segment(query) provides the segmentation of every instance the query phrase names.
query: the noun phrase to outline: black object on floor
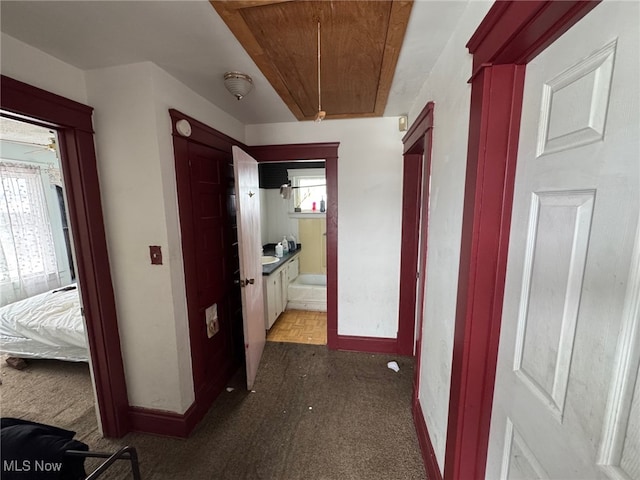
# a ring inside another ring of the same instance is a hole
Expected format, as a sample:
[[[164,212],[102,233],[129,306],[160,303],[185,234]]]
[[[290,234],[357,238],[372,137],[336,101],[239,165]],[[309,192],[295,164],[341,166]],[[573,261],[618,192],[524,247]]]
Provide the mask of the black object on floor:
[[[1,418],[0,423],[1,477],[5,480],[93,480],[102,476],[112,464],[119,460],[128,460],[131,464],[131,469],[134,480],[141,480],[137,452],[134,447],[124,446],[114,453],[90,452],[87,444],[73,439],[75,432],[52,426],[14,418]],[[87,477],[85,472],[84,462],[87,457],[107,459]]]
[[[64,453],[68,450],[88,451],[88,445],[73,439],[75,432],[56,427],[14,418],[1,418],[0,423],[0,437],[2,460],[2,479],[7,480],[46,480],[50,479],[63,480],[79,480],[85,478],[84,459],[77,457],[66,457]]]

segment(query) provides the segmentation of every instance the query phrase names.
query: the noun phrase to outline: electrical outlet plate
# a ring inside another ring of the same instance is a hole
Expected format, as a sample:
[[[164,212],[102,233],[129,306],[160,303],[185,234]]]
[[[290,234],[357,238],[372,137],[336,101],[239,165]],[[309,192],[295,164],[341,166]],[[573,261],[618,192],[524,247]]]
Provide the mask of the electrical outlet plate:
[[[207,334],[208,338],[212,338],[219,330],[219,321],[217,313],[217,304],[213,304],[212,306],[208,307],[205,311],[205,320],[207,328]]]

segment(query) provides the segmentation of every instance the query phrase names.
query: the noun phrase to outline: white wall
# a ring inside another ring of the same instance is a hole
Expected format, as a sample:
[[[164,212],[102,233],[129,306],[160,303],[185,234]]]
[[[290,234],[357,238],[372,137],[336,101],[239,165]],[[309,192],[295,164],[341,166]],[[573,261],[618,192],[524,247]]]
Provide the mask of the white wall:
[[[166,227],[153,94],[151,64],[140,64],[90,71],[86,73],[89,103],[95,108],[94,121],[95,137],[104,216],[129,401],[131,405],[182,412],[191,398],[179,389],[178,356],[172,303],[171,266]],[[164,266],[150,266],[148,245],[159,245],[163,248]]]
[[[265,245],[268,241],[268,235],[267,228],[268,222],[267,199],[267,189],[260,188],[259,191],[260,207],[261,241],[261,245]]]
[[[244,125],[240,122],[188,88],[166,72],[155,65],[150,63],[152,79],[157,138],[158,162],[161,176],[167,237],[167,248],[163,255],[170,268],[175,335],[178,348],[178,366],[180,389],[182,396],[181,413],[189,407],[193,400],[193,385],[183,259],[178,209],[171,121],[168,110],[174,108],[239,141],[244,143]]]
[[[270,243],[277,243],[283,240],[283,236],[286,234],[288,238],[292,233],[298,242],[300,241],[298,233],[298,220],[289,216],[290,211],[293,207],[289,200],[283,200],[278,189],[261,189],[261,209],[264,209],[265,217],[261,225],[262,238],[264,239],[263,244]]]
[[[106,228],[129,399],[131,405],[184,413],[194,400],[183,262],[179,223],[171,124],[168,109],[174,108],[242,141],[244,136],[243,125],[196,94],[151,62],[86,71],[88,101],[95,108],[94,123],[98,163]],[[149,245],[160,245],[163,251],[163,266],[150,265]]]
[[[353,120],[328,120],[321,123],[309,122],[251,125],[246,127],[246,143],[250,145],[340,141],[338,168],[338,334],[346,335],[396,338],[397,334],[398,304],[399,291],[398,286],[400,257],[402,180],[402,133],[398,131],[397,117]]]
[[[490,7],[492,2],[474,2],[469,3],[444,51],[431,72],[409,114],[410,122],[414,120],[428,101],[435,101],[432,158],[425,310],[423,322],[419,397],[441,472],[444,464],[456,303],[464,188],[465,179],[470,101],[470,86],[467,82],[471,74],[471,57],[464,46]]]
[[[28,45],[2,32],[0,39],[1,64],[0,72],[4,75],[82,103],[86,103],[86,91],[84,75],[83,71],[35,48]]]
[[[176,193],[174,162],[169,108],[175,108],[240,141],[244,141],[244,125],[189,89],[155,65],[148,62],[89,71],[85,72],[2,33],[2,74],[94,107],[95,140],[106,232],[130,405],[184,413],[194,400],[183,266]],[[148,245],[162,246],[164,266],[150,266]]]

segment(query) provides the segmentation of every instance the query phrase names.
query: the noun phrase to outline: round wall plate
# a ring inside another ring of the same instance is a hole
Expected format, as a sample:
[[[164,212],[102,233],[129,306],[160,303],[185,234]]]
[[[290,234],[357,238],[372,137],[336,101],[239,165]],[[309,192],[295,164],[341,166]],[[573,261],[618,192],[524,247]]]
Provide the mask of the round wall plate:
[[[176,122],[176,129],[180,135],[185,136],[183,137],[188,137],[192,134],[192,129],[190,124],[187,120],[183,119],[182,119]]]

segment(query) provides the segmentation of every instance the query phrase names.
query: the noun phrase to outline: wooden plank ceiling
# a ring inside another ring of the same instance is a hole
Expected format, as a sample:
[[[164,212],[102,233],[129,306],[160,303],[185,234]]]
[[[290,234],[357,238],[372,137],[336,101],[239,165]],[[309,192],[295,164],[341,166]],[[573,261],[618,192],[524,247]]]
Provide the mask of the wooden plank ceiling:
[[[412,1],[357,1],[331,0],[309,1],[305,0],[225,1],[212,0],[211,3],[298,120],[313,120],[318,109],[317,60],[317,21],[321,22],[321,79],[322,109],[327,112],[327,118],[357,118],[383,115],[412,6]]]

